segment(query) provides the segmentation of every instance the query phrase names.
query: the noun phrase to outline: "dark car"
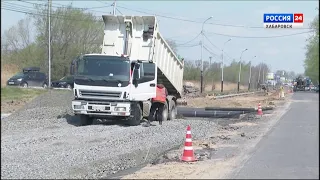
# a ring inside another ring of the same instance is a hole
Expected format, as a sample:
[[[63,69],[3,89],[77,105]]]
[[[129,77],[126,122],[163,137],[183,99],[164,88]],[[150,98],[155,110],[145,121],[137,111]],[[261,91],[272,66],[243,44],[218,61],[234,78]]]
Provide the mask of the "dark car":
[[[318,92],[319,92],[319,86],[320,85],[316,86],[315,91]]]
[[[31,67],[29,68],[25,68],[24,67],[23,72],[18,73],[10,78],[7,82],[7,85],[10,86],[21,86],[26,88],[27,87],[40,87],[47,88],[48,82],[47,76],[43,73],[38,71],[41,69],[36,67]]]
[[[74,77],[72,76],[66,76],[57,81],[53,81],[51,84],[52,87],[60,88],[64,88],[73,89],[74,81]]]

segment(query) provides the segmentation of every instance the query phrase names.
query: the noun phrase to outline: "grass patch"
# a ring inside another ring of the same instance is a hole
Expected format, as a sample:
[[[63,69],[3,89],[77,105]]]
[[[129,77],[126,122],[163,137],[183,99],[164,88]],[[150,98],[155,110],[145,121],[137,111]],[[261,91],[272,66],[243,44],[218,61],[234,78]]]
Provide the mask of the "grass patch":
[[[48,91],[49,90],[41,89],[32,89],[13,87],[1,87],[1,101],[9,101],[16,100],[31,99],[39,95]]]

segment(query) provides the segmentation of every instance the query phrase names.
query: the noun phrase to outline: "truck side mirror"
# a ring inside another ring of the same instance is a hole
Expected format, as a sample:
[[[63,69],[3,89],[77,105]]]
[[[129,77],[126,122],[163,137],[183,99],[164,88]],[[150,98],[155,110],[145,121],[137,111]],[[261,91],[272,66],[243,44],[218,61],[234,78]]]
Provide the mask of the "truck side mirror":
[[[140,79],[140,73],[139,69],[134,69],[133,75],[133,79],[136,80]]]
[[[140,73],[139,69],[134,69],[133,76],[133,80],[132,81],[136,88],[138,85],[138,81],[140,78]]]

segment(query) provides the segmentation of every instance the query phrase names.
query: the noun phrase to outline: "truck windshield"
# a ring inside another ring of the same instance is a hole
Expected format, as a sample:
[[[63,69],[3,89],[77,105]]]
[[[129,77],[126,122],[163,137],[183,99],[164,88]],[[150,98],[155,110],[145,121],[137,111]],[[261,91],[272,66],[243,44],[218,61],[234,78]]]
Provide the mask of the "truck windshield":
[[[95,80],[114,81],[129,81],[130,77],[129,73],[130,69],[130,64],[129,60],[120,57],[112,56],[85,56],[79,61],[77,75],[89,76],[90,78]]]

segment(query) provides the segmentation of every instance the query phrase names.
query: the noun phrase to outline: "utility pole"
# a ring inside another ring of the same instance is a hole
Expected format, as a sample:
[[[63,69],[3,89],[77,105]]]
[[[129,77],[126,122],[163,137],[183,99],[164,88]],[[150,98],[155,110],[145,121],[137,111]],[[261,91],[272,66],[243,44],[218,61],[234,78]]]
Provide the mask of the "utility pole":
[[[260,63],[258,75],[258,84],[257,88],[261,87],[260,86],[260,79],[261,69],[262,63]]]
[[[200,80],[200,93],[204,92],[203,91],[203,50],[204,36],[204,32],[203,34],[204,29],[204,25],[206,22],[207,21],[211,19],[212,17],[212,16],[208,18],[203,22],[202,26],[201,35],[201,73],[200,77],[201,75]]]
[[[223,88],[224,76],[224,48],[226,44],[227,43],[232,40],[231,38],[227,40],[224,44],[222,50],[222,58],[221,73],[221,92],[223,92]]]
[[[252,63],[250,60],[249,74],[248,86],[248,90],[250,90],[251,84],[251,78],[252,74],[251,76],[252,72],[252,64],[250,63]],[[257,56],[255,56],[251,59],[253,59]]]
[[[203,36],[202,34],[201,47],[201,67],[200,82],[200,93],[204,92],[203,91]]]
[[[113,15],[116,15],[116,0],[115,0],[113,4]]]
[[[252,68],[251,62],[250,60],[249,74],[248,88],[248,91],[250,91],[251,82],[251,78]]]
[[[246,49],[242,51],[239,62],[239,69],[238,80],[238,84],[237,91],[239,92],[240,91],[240,87],[241,75],[241,66],[242,56],[244,52],[248,50],[247,47]]]
[[[212,62],[212,58],[210,55],[209,60],[209,70],[212,80],[212,87],[211,88],[213,92],[214,88],[214,74],[212,73],[213,71],[213,69],[211,69],[212,65],[211,66]]]
[[[263,67],[262,76],[262,83],[264,83],[265,79],[264,80],[265,76],[264,73],[264,69]]]
[[[48,64],[49,68],[48,73],[48,87],[51,88],[51,2],[52,4],[51,0],[48,0]]]

